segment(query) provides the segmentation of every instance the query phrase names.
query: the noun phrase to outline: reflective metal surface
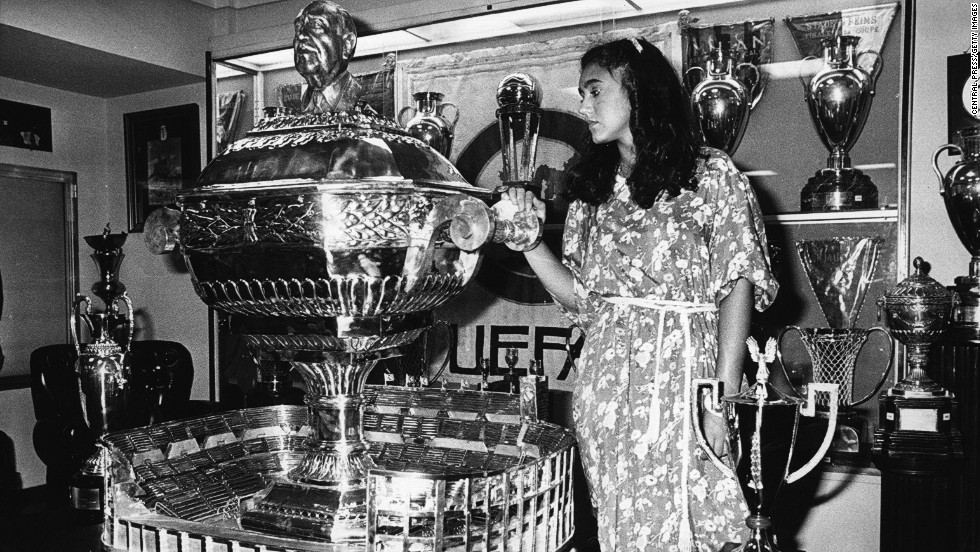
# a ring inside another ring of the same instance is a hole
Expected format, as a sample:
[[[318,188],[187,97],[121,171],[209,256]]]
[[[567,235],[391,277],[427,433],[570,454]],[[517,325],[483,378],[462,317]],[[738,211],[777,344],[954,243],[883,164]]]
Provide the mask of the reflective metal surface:
[[[104,302],[105,311],[93,312],[91,299],[78,294],[71,311],[71,338],[76,350],[75,372],[78,378],[78,388],[83,420],[96,440],[95,452],[89,456],[70,486],[73,509],[81,511],[98,511],[104,507],[105,499],[101,481],[108,468],[108,458],[99,439],[113,429],[117,429],[124,423],[128,384],[130,375],[129,348],[133,335],[133,305],[126,293],[124,284],[118,279],[121,262],[124,256],[121,249],[126,240],[127,234],[111,234],[108,224],[103,233],[84,237],[87,244],[94,249],[92,256],[101,277],[91,287],[92,292]],[[81,323],[87,327],[91,342],[83,344]],[[120,304],[125,305],[126,311],[120,311]]]
[[[878,300],[879,308],[884,311],[886,324],[893,336],[908,348],[908,371],[903,381],[889,390],[889,394],[926,398],[948,395],[947,391],[929,377],[926,371],[929,345],[939,340],[948,327],[955,295],[928,275],[928,267],[920,256],[913,260],[914,273],[900,283],[891,291]]]
[[[880,247],[883,241],[880,236],[870,237],[840,237],[825,239],[796,241],[796,246],[801,262],[813,292],[831,328],[855,328],[868,288],[873,281],[878,261]]]
[[[815,128],[823,143],[830,151],[827,167],[811,178],[801,195],[801,211],[827,211],[877,208],[877,189],[867,176],[852,167],[848,152],[857,140],[865,124],[874,97],[876,80],[881,68],[880,56],[872,51],[863,52],[860,56],[875,56],[870,71],[865,71],[859,63],[856,48],[860,38],[855,36],[837,36],[824,39],[823,44],[824,67],[806,84],[806,99]]]
[[[347,11],[330,2],[315,0],[296,17],[295,62],[307,82],[302,116],[274,110],[242,139],[229,146],[203,170],[198,187],[177,194],[180,217],[160,216],[151,248],[163,252],[179,244],[199,296],[209,306],[244,319],[237,330],[251,351],[276,379],[294,369],[305,381],[307,415],[301,447],[296,433],[280,435],[275,454],[268,457],[279,477],[233,512],[243,529],[281,539],[349,543],[360,550],[369,536],[367,482],[372,469],[386,466],[371,450],[366,434],[364,380],[379,359],[396,356],[432,324],[431,310],[458,294],[474,275],[480,259],[479,247],[491,240],[515,247],[533,246],[540,235],[540,224],[508,220],[486,205],[492,193],[469,184],[443,155],[390,121],[352,104],[356,94],[345,66],[356,44],[356,33]],[[170,512],[186,512],[191,518],[229,509],[227,494],[215,489],[218,503],[206,496],[208,509],[190,498],[168,506]],[[462,238],[490,213],[496,215],[482,242]],[[523,133],[533,163],[537,131]],[[522,462],[487,463],[483,469],[496,472]],[[228,441],[246,436],[226,432],[221,439]],[[518,118],[524,106],[507,112]],[[456,440],[435,446],[452,447]]]
[[[434,149],[444,156],[448,157],[451,151],[454,137],[454,128],[459,118],[459,110],[455,104],[443,102],[444,94],[437,92],[422,91],[413,94],[414,107],[405,107],[399,114],[399,121],[405,128],[408,133]]]
[[[730,155],[734,154],[740,143],[746,128],[753,103],[753,91],[759,82],[759,71],[752,63],[741,63],[737,69],[733,66],[732,55],[719,47],[713,50],[706,74],[691,91],[691,103],[707,145],[723,150]],[[689,74],[706,72],[699,65],[688,70]]]
[[[961,338],[976,342],[980,341],[980,127],[957,130],[963,145],[947,144],[937,149],[933,157],[933,166],[940,183],[940,193],[943,197],[948,215],[959,238],[972,256],[968,275],[956,277],[955,283],[959,301],[953,312],[953,328]],[[939,160],[942,153],[948,151],[961,157],[945,174],[939,167]]]
[[[363,425],[372,469],[367,487],[333,488],[292,484],[287,475],[309,452],[307,413],[302,407],[281,406],[241,410],[114,433],[105,437],[115,463],[110,482],[111,506],[103,540],[113,547],[143,551],[166,549],[164,543],[182,543],[183,549],[217,550],[233,541],[237,550],[302,550],[353,551],[385,549],[472,550],[506,550],[558,550],[566,547],[574,531],[571,470],[575,442],[570,432],[553,425],[522,417],[518,396],[505,393],[368,386],[363,395]],[[287,539],[270,536],[282,532],[287,522],[292,536]],[[238,515],[246,528],[237,527]]]
[[[776,340],[770,339],[764,352],[760,350],[754,339],[750,337],[748,343],[752,360],[758,364],[756,383],[740,393],[719,398],[719,380],[696,380],[692,398],[697,406],[692,410],[704,416],[702,391],[711,391],[709,408],[721,408],[728,427],[729,460],[731,467],[726,466],[707,444],[701,424],[696,424],[699,444],[717,466],[737,479],[750,512],[746,522],[750,532],[737,550],[741,552],[779,552],[773,537],[772,518],[776,498],[784,482],[792,483],[808,473],[816,466],[827,451],[835,432],[838,388],[835,384],[810,384],[806,401],[783,394],[768,382],[769,372],[767,365],[776,358]],[[824,400],[830,407],[828,430],[816,454],[798,470],[790,473],[789,468],[794,452],[800,415],[814,416],[818,392],[826,394],[829,398]]]

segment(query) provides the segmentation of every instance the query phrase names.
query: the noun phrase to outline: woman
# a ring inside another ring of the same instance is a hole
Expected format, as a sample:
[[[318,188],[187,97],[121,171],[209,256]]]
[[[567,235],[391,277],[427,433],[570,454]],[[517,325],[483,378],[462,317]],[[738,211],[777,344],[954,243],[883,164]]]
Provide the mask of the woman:
[[[778,286],[770,274],[763,223],[756,198],[746,179],[723,152],[699,146],[686,94],[670,64],[658,50],[644,40],[624,39],[590,49],[582,59],[579,91],[582,98],[579,113],[587,120],[592,139],[581,161],[570,173],[568,188],[572,197],[563,240],[563,264],[544,246],[525,252],[528,262],[563,310],[586,331],[587,339],[579,359],[573,415],[604,552],[635,550],[718,550],[725,542],[738,541],[747,512],[736,485],[699,453],[690,388],[692,378],[717,376],[730,394],[741,386],[742,366],[752,306],[763,311],[773,300]],[[718,413],[707,413],[701,422],[709,444],[719,456],[726,454],[725,425]],[[543,221],[545,204],[529,192],[512,188],[506,195],[520,209],[532,209]]]

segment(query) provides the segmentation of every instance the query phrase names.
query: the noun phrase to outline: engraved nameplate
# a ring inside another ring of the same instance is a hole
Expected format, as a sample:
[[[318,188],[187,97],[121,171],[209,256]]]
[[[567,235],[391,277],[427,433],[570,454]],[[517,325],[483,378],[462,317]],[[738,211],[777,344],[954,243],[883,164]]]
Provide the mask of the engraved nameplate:
[[[900,407],[897,426],[898,430],[936,432],[938,431],[938,410],[932,409],[901,409]]]

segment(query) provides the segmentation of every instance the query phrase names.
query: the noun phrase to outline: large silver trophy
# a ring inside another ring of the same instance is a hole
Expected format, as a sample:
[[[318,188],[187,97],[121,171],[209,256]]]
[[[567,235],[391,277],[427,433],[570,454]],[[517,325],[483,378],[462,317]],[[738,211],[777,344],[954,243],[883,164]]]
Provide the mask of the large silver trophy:
[[[734,65],[731,52],[716,46],[712,51],[706,70],[698,65],[688,69],[688,81],[698,82],[691,91],[691,103],[707,145],[723,150],[730,155],[734,154],[744,135],[751,111],[755,107],[757,98],[753,92],[760,84],[759,70],[752,63],[744,62]]]
[[[133,307],[124,285],[118,278],[121,261],[124,256],[121,249],[127,237],[126,233],[112,234],[108,225],[101,235],[84,236],[86,243],[93,248],[93,257],[101,278],[92,285],[91,290],[105,305],[105,311],[93,311],[92,302],[88,297],[79,294],[72,308],[71,337],[76,349],[75,371],[78,378],[80,401],[85,422],[95,439],[95,452],[88,457],[80,471],[72,477],[70,488],[72,508],[85,517],[101,518],[106,499],[104,484],[108,461],[103,439],[110,431],[120,429],[123,423],[126,394],[130,368],[128,354],[133,332]],[[82,343],[82,324],[93,339],[88,343]],[[126,311],[120,311],[120,305],[125,305]]]
[[[820,411],[827,416],[831,406],[837,408],[837,432],[831,449],[836,453],[858,453],[863,424],[854,409],[876,395],[885,384],[892,365],[892,340],[887,330],[880,327],[865,329],[855,327],[869,286],[873,280],[881,242],[881,237],[853,237],[815,240],[800,240],[796,244],[801,261],[814,293],[830,327],[814,328],[803,328],[793,325],[782,328],[777,339],[777,355],[785,371],[784,346],[783,339],[791,332],[797,332],[811,360],[812,369],[809,381],[817,383],[831,383],[839,386],[838,405],[820,404]],[[854,377],[859,354],[873,333],[880,333],[888,343],[889,358],[874,389],[860,398],[854,396]]]
[[[756,341],[750,337],[747,341],[752,360],[758,364],[755,383],[742,392],[722,397],[721,383],[715,379],[695,379],[693,400],[699,417],[704,416],[704,404],[713,409],[719,409],[727,424],[730,466],[725,464],[706,442],[701,424],[696,422],[698,443],[717,467],[737,480],[750,513],[745,521],[751,532],[736,551],[741,552],[779,552],[773,538],[772,519],[776,498],[784,483],[793,483],[811,471],[820,461],[829,448],[834,432],[838,388],[836,384],[810,384],[806,401],[786,395],[770,384],[767,364],[776,358],[776,341],[769,339],[765,351],[761,351]],[[819,393],[831,408],[827,431],[815,455],[796,471],[789,471],[795,448],[799,416],[815,416]]]
[[[742,140],[751,113],[756,107],[766,89],[767,77],[759,68],[772,60],[773,19],[703,26],[693,25],[697,20],[686,10],[679,13],[678,24],[682,34],[682,53],[684,82],[690,93],[692,109],[699,123],[701,132],[707,144],[733,155]]]
[[[310,432],[303,453],[290,456],[287,479],[277,481],[251,501],[239,520],[244,529],[329,542],[364,542],[367,474],[374,467],[363,432],[363,392],[366,376],[379,360],[397,355],[432,325],[432,310],[458,294],[473,277],[480,259],[479,247],[490,242],[506,242],[513,248],[529,247],[540,239],[541,227],[535,218],[514,222],[487,207],[492,192],[470,185],[444,156],[388,120],[357,110],[268,117],[204,168],[197,188],[178,193],[179,222],[166,229],[149,229],[160,238],[157,251],[164,252],[178,243],[192,275],[195,291],[208,306],[245,319],[244,341],[259,352],[263,361],[287,364],[305,380]],[[297,16],[297,51],[302,48],[300,27],[342,9],[329,2],[316,1]]]
[[[937,149],[933,157],[933,167],[940,181],[940,193],[943,197],[948,215],[958,236],[971,255],[968,275],[955,278],[955,288],[960,300],[954,308],[951,331],[956,332],[957,338],[980,343],[980,127],[971,127],[958,131],[962,145],[946,144]],[[939,167],[939,156],[946,151],[960,154],[960,159],[944,174]]]
[[[878,205],[878,190],[867,175],[852,166],[849,152],[861,134],[871,108],[876,82],[881,69],[880,56],[874,51],[856,52],[860,38],[855,36],[834,36],[823,39],[823,67],[805,83],[805,96],[814,125],[823,143],[830,151],[826,167],[810,178],[801,192],[801,211],[835,211],[859,209],[876,209]],[[865,57],[871,60],[859,64],[859,59]]]

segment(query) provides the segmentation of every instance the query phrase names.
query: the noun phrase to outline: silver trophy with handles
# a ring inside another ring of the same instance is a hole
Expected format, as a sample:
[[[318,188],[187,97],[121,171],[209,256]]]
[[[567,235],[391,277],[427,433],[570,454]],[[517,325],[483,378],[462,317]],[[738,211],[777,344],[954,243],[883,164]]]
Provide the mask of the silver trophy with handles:
[[[755,383],[742,392],[721,398],[721,382],[716,379],[695,379],[692,386],[694,410],[698,415],[696,436],[700,446],[721,471],[737,480],[750,513],[745,522],[751,532],[736,551],[741,552],[780,552],[773,539],[772,516],[776,498],[784,483],[792,483],[808,473],[818,464],[829,448],[835,432],[838,386],[830,383],[815,383],[808,386],[806,400],[784,394],[769,383],[768,366],[776,357],[776,341],[770,338],[763,352],[751,336],[747,341],[752,358],[758,365]],[[790,472],[790,463],[793,459],[800,416],[815,417],[819,403],[830,405],[829,425],[816,454],[797,470]],[[705,407],[720,411],[727,425],[730,465],[726,465],[708,445],[699,421],[703,416]]]
[[[863,423],[854,409],[877,395],[886,381],[893,362],[893,348],[892,337],[886,329],[879,327],[867,329],[855,327],[869,286],[872,281],[878,259],[878,252],[883,239],[879,237],[840,237],[830,239],[800,240],[796,244],[801,261],[815,295],[830,327],[805,328],[794,325],[783,327],[777,338],[777,355],[785,371],[784,340],[791,332],[797,333],[811,361],[812,369],[804,388],[814,383],[828,383],[839,385],[837,411],[837,432],[831,450],[835,453],[859,453]],[[855,396],[854,383],[858,357],[873,333],[880,333],[886,341],[889,357],[873,390],[860,397]],[[818,405],[820,413],[829,416],[830,405],[824,402]]]

